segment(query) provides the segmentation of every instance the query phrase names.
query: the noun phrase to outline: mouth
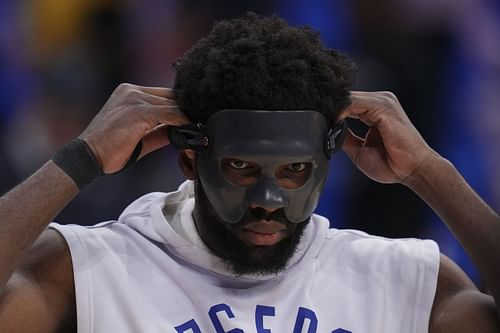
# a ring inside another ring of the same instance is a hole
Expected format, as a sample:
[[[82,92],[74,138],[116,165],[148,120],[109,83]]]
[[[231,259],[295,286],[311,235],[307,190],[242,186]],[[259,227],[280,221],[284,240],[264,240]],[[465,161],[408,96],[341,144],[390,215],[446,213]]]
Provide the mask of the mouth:
[[[241,232],[241,238],[248,243],[252,245],[259,246],[272,246],[276,244],[286,237],[288,233],[285,226],[281,223],[273,221],[268,221],[263,220],[250,223],[243,228]]]

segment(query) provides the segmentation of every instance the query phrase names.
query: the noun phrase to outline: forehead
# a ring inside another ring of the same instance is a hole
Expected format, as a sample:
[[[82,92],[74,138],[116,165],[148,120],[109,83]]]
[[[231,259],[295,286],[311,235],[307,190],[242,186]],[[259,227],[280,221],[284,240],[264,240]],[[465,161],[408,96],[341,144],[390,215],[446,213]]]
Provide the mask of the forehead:
[[[211,116],[207,123],[209,129],[212,151],[218,155],[233,156],[264,155],[268,156],[311,157],[323,151],[324,140],[328,130],[326,118],[318,112],[309,110],[277,111],[253,110],[222,110]]]

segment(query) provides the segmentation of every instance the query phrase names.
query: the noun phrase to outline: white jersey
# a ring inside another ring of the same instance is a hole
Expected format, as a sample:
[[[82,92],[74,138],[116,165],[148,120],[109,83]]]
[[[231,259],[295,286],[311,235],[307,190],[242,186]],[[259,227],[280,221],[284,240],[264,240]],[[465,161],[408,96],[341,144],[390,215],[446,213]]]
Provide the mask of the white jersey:
[[[433,241],[413,239],[389,239],[371,236],[359,231],[329,229],[328,219],[314,215],[305,232],[297,251],[283,273],[261,276],[236,276],[226,270],[225,264],[206,247],[196,234],[191,214],[194,202],[191,182],[185,182],[177,192],[148,194],[131,204],[116,221],[105,222],[92,227],[49,225],[64,236],[70,248],[74,271],[78,333],[102,332],[189,333],[229,332],[234,333],[303,333],[427,332],[432,304],[436,288],[439,263],[439,249]]]

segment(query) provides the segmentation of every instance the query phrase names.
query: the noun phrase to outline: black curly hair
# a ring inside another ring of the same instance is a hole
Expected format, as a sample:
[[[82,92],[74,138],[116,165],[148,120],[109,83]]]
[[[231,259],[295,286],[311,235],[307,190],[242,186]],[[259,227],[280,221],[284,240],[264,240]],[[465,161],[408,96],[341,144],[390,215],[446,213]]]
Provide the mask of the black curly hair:
[[[355,66],[347,56],[338,51],[325,47],[317,31],[308,26],[293,27],[277,16],[263,17],[251,12],[242,17],[221,21],[215,24],[210,34],[196,43],[189,51],[174,64],[177,73],[174,86],[177,102],[181,110],[194,122],[205,122],[210,115],[220,110],[231,108],[245,109],[290,110],[310,109],[324,113],[332,126],[341,110],[350,104],[350,91],[354,82]]]

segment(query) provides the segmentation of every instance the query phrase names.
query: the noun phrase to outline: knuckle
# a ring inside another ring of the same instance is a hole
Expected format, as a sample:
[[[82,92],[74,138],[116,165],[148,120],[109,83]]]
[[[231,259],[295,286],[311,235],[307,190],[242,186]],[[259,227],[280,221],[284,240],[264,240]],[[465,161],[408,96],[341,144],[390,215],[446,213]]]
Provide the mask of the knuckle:
[[[117,90],[122,91],[126,91],[132,89],[133,85],[129,83],[121,83],[121,85],[120,83],[116,89]]]
[[[142,94],[139,90],[133,89],[128,89],[126,92],[126,100],[129,102],[137,102],[141,100],[142,100]]]
[[[388,99],[393,100],[397,100],[397,99],[396,95],[392,92],[390,91],[384,91],[380,92],[380,93],[382,97],[383,96]]]
[[[400,103],[399,102],[395,94],[389,91],[383,91],[378,94],[378,99],[379,101],[382,105],[393,106],[393,107],[398,105]]]

